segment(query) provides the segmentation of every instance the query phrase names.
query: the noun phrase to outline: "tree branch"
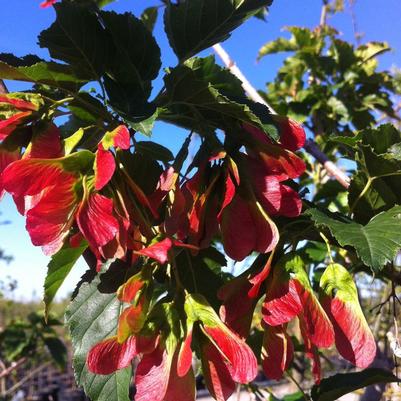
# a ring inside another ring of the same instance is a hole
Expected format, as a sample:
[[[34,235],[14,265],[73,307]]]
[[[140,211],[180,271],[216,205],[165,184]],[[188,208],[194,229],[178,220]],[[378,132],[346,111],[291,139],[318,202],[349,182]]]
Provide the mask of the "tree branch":
[[[222,44],[217,44],[212,47],[219,57],[220,57],[224,64],[230,71],[234,75],[240,80],[245,91],[251,99],[258,103],[264,104],[269,110],[271,114],[277,114],[273,108],[266,102],[245,76],[221,45]],[[348,176],[332,162],[329,159],[319,148],[315,142],[311,140],[307,140],[304,147],[306,151],[310,154],[320,163],[324,166],[330,176],[336,179],[344,188],[348,188],[350,184],[350,180]]]

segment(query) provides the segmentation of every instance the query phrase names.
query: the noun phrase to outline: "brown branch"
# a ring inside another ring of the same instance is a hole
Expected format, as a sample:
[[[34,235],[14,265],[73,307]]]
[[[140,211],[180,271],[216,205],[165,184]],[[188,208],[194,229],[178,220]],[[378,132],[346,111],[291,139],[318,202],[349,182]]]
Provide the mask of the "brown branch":
[[[19,360],[6,369],[0,372],[0,379],[1,379],[9,375],[15,370],[17,369],[26,362],[26,358],[25,357],[20,359]]]
[[[224,64],[230,71],[234,75],[240,80],[245,91],[252,100],[258,103],[265,105],[269,110],[271,114],[277,114],[273,108],[266,102],[245,76],[221,45],[222,44],[217,44],[212,47],[219,57],[220,57]],[[324,166],[330,176],[336,179],[344,188],[348,188],[350,184],[350,179],[345,173],[332,162],[328,158],[319,148],[315,142],[308,140],[305,144],[304,149],[310,154],[320,163]]]

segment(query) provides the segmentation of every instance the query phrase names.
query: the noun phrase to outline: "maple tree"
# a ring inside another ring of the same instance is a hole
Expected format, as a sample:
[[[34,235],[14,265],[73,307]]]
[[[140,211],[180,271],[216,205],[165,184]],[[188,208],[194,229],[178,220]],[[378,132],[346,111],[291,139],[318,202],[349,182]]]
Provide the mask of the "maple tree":
[[[33,90],[0,95],[0,194],[11,193],[19,212],[26,217],[26,227],[33,243],[51,257],[44,286],[46,314],[56,293],[81,254],[90,267],[77,287],[66,315],[74,350],[74,367],[78,381],[92,400],[128,400],[130,382],[135,382],[135,401],[192,401],[195,397],[194,355],[199,361],[207,389],[219,401],[226,400],[234,393],[237,383],[248,385],[256,378],[259,364],[269,379],[280,380],[291,367],[295,352],[303,352],[311,362],[314,401],[334,390],[329,378],[321,384],[320,350],[335,346],[342,358],[359,368],[369,368],[376,355],[377,343],[363,314],[353,274],[368,269],[384,280],[394,280],[393,259],[401,247],[399,191],[401,133],[389,124],[376,127],[372,108],[394,118],[389,74],[377,73],[372,58],[385,47],[377,44],[354,50],[336,38],[334,30],[324,25],[314,31],[291,27],[292,38],[266,44],[259,57],[278,51],[294,51],[264,97],[286,117],[272,114],[269,108],[248,98],[239,80],[209,57],[195,57],[201,51],[229,37],[232,31],[252,16],[261,16],[272,0],[162,2],[161,6],[147,8],[141,18],[100,9],[109,1],[53,1],[42,2],[41,7],[55,6],[57,20],[39,35],[39,45],[48,49],[51,60],[0,54],[0,79],[30,82]],[[341,154],[356,159],[358,164],[348,193],[349,201],[339,203],[339,195],[346,190],[314,173],[319,166],[301,148],[311,146],[301,125],[294,120],[301,120],[315,136],[314,140],[333,161]],[[164,72],[162,90],[150,100],[153,82],[160,72],[161,54],[151,29],[162,5],[167,38],[179,61]],[[140,136],[150,136],[156,120],[186,128],[188,135],[175,157],[167,148]],[[356,387],[398,379],[390,373],[365,371],[358,376]],[[223,272],[227,258],[248,263],[246,271],[236,277]],[[188,156],[189,144],[196,133],[202,140],[193,159]],[[349,96],[355,86],[364,94],[364,102],[354,109],[360,98]],[[313,185],[316,193],[307,200],[304,188]],[[294,330],[300,332],[294,345]],[[96,88],[86,91],[88,82]],[[261,316],[255,326],[252,317]],[[313,258],[313,248],[321,252]],[[306,89],[304,78],[312,84]]]

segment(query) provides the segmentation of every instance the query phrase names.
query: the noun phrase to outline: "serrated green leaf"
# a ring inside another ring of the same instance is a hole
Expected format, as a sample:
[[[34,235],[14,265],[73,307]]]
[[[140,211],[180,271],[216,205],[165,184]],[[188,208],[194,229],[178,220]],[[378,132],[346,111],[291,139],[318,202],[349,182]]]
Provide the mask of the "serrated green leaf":
[[[397,377],[393,375],[391,371],[377,368],[370,368],[362,371],[342,374],[337,374],[333,376],[323,379],[319,385],[314,385],[311,393],[313,401],[334,401],[344,395],[367,386],[382,383],[390,383],[400,381]]]
[[[329,228],[330,232],[334,236],[341,246],[350,246],[354,248],[361,259],[367,266],[371,267],[373,271],[377,272],[381,270],[387,263],[392,261],[396,253],[401,247],[401,206],[396,206],[389,210],[381,213],[372,218],[366,226],[350,221],[346,222],[335,219],[335,215],[328,215],[317,209],[310,209],[305,213],[310,216],[317,226],[321,226]]]
[[[39,36],[39,45],[48,49],[52,58],[59,59],[72,65],[76,71],[82,71],[94,80],[98,80],[104,71],[109,55],[109,38],[105,31],[102,27],[95,14],[90,11],[86,6],[68,2],[63,2],[54,4],[57,16],[56,21],[47,29],[41,32]]]
[[[97,287],[100,283],[100,279],[98,275],[91,283],[84,283],[81,287],[78,294],[67,309],[66,316],[66,321],[70,331],[74,352],[73,366],[77,383],[84,388],[86,394],[93,401],[129,401],[129,386],[132,375],[131,367],[120,370],[110,375],[96,375],[89,372],[86,366],[86,357],[91,347],[100,341],[115,334],[117,329],[118,320],[121,312],[121,303],[117,298],[115,293],[109,294],[103,294],[99,292]]]
[[[76,248],[72,248],[67,244],[59,251],[54,255],[48,265],[48,269],[44,285],[44,293],[45,315],[48,315],[50,305],[54,298],[58,290],[68,275],[75,264],[86,248],[87,246],[86,241]]]
[[[68,88],[77,90],[89,80],[84,77],[77,74],[70,66],[51,62],[41,62],[28,66],[20,66],[18,67],[10,65],[0,60],[0,79],[4,79],[37,83],[43,84],[58,88]]]
[[[185,60],[203,50],[217,43],[225,40],[230,36],[230,32],[239,26],[247,19],[258,12],[261,8],[271,5],[272,0],[192,0],[188,1],[183,1],[176,5],[169,1],[165,11],[164,18],[165,29],[169,39],[170,44],[180,61]]]

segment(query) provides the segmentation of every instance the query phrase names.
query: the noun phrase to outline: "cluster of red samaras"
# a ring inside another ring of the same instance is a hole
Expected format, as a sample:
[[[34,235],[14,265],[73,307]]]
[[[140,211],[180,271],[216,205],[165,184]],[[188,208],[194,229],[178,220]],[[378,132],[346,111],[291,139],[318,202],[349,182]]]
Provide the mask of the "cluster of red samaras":
[[[6,191],[12,195],[20,212],[26,216],[26,227],[34,245],[41,246],[46,254],[53,255],[64,246],[75,247],[86,243],[97,257],[99,268],[103,261],[111,258],[128,259],[132,263],[141,258],[150,258],[153,262],[144,264],[142,271],[128,281],[118,292],[120,300],[129,304],[121,315],[116,336],[97,344],[88,355],[88,368],[95,373],[106,374],[128,366],[134,357],[141,356],[136,375],[137,401],[193,400],[195,391],[191,344],[196,342],[201,358],[205,380],[212,395],[219,400],[226,400],[234,390],[236,382],[248,383],[257,375],[257,360],[245,341],[262,287],[267,289],[262,311],[265,329],[261,362],[268,377],[279,379],[292,361],[293,345],[286,332],[287,325],[294,317],[298,317],[308,356],[312,357],[316,381],[320,378],[317,347],[327,347],[335,343],[344,357],[359,366],[366,366],[374,355],[374,343],[361,315],[340,298],[325,299],[324,310],[315,297],[304,270],[295,263],[270,267],[279,237],[278,230],[272,218],[276,216],[296,217],[301,213],[302,204],[297,192],[284,183],[301,175],[305,168],[303,161],[292,152],[303,146],[305,135],[302,127],[290,120],[276,116],[274,122],[280,132],[280,143],[272,143],[263,132],[251,126],[243,126],[239,132],[227,133],[244,144],[231,153],[223,149],[216,150],[197,166],[196,172],[189,178],[179,180],[180,172],[171,167],[165,169],[152,193],[145,193],[124,166],[123,154],[129,155],[132,151],[130,131],[123,125],[113,127],[101,137],[94,152],[87,150],[72,151],[74,139],[63,141],[59,130],[52,122],[38,121],[46,106],[38,94],[12,94],[0,97],[0,194]],[[176,247],[187,247],[193,253],[210,246],[214,238],[221,238],[226,254],[236,260],[242,260],[253,252],[271,255],[265,265],[231,281],[220,290],[219,296],[223,303],[219,317],[200,295],[187,295],[184,309],[173,303],[161,303],[149,309],[152,291],[152,263],[162,265],[169,261]]]
[[[297,177],[303,173],[305,166],[302,160],[292,152],[304,143],[304,130],[288,119],[276,117],[282,133],[282,144],[272,144],[264,133],[250,126],[242,128],[247,136],[246,152],[236,152],[232,157],[224,151],[218,151],[202,163],[192,177],[179,182],[179,172],[170,167],[163,172],[153,193],[146,194],[118,160],[120,152],[130,152],[130,131],[123,125],[115,127],[101,138],[94,153],[87,150],[72,152],[62,139],[58,128],[52,123],[31,124],[43,108],[43,102],[39,96],[14,94],[0,97],[0,106],[7,110],[6,118],[0,121],[0,139],[4,140],[0,150],[0,192],[7,191],[12,195],[20,212],[26,216],[26,227],[34,245],[41,246],[47,255],[53,255],[67,243],[74,247],[86,241],[100,263],[111,258],[125,259],[128,250],[135,258],[147,256],[163,264],[167,261],[169,251],[174,247],[187,247],[194,251],[208,247],[216,236],[220,235],[227,254],[235,260],[242,260],[254,251],[268,253],[274,249],[279,239],[279,232],[271,216],[299,216],[302,205],[298,193],[282,182]],[[24,146],[11,149],[8,145],[14,136],[20,137],[22,130],[28,138]]]

